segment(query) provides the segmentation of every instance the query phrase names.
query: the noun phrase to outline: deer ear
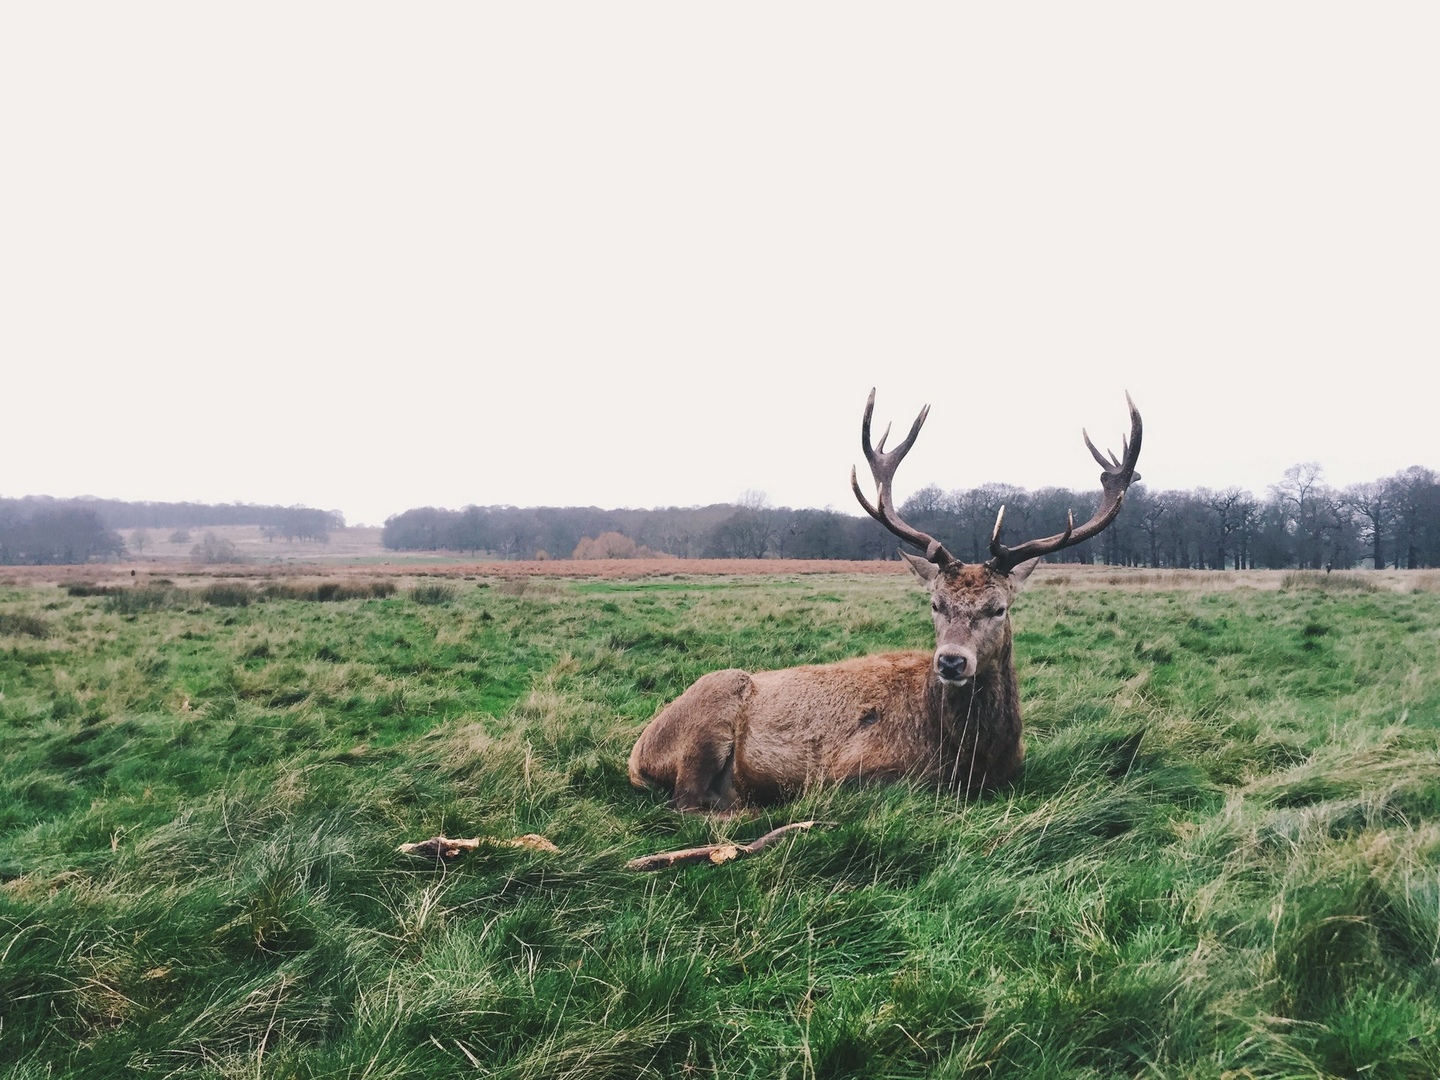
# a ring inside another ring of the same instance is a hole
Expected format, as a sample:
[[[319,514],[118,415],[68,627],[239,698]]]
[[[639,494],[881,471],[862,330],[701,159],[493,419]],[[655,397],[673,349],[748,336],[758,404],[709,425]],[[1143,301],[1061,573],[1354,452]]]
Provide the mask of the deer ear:
[[[1017,593],[1022,589],[1031,573],[1039,563],[1040,556],[1017,564],[1010,572],[1008,577]]]
[[[898,552],[908,563],[912,571],[923,581],[928,584],[933,582],[939,573],[939,567],[935,564],[922,557],[914,555],[902,549]]]

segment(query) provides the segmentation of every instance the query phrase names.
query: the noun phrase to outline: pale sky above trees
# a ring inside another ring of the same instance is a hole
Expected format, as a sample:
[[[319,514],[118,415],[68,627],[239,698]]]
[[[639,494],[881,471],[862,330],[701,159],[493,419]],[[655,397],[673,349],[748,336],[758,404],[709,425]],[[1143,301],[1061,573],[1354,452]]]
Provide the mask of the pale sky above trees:
[[[926,484],[1095,485],[1079,429],[1118,449],[1128,389],[1147,420],[1140,472],[1154,488],[1267,489],[1297,462],[1319,461],[1336,487],[1440,462],[1434,415],[1440,396],[1440,65],[1440,9],[1431,4],[673,4],[9,4],[0,13],[0,494],[306,503],[370,522],[420,504],[694,505],[765,491],[773,504],[848,509],[864,396],[877,386],[877,420],[905,428],[926,401],[932,414],[896,485],[901,499]]]

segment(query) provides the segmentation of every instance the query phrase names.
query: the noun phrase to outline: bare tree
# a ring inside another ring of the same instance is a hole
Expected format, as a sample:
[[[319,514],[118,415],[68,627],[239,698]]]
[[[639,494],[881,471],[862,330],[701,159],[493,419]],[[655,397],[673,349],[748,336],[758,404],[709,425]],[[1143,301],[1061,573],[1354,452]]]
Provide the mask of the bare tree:
[[[1169,509],[1169,502],[1157,498],[1142,485],[1136,485],[1131,491],[1128,496],[1132,508],[1130,514],[1134,526],[1145,536],[1148,546],[1148,565],[1152,567],[1160,566],[1159,542],[1160,522]]]
[[[1246,491],[1234,507],[1237,523],[1236,536],[1236,569],[1248,569],[1253,567],[1252,538],[1257,522],[1260,504],[1252,494]]]
[[[1412,569],[1440,564],[1440,477],[1432,470],[1418,466],[1412,466],[1391,478],[1396,519],[1396,564]]]
[[[1317,569],[1324,566],[1327,546],[1325,510],[1329,492],[1322,480],[1323,471],[1318,462],[1306,462],[1291,466],[1285,471],[1283,480],[1272,487],[1272,493],[1284,513],[1286,530],[1294,540],[1294,556],[1301,569]]]
[[[1220,491],[1213,491],[1203,488],[1197,490],[1196,496],[1210,512],[1215,558],[1213,565],[1215,569],[1225,569],[1227,564],[1227,554],[1234,550],[1231,540],[1232,535],[1238,531],[1243,519],[1240,508],[1246,498],[1246,493],[1239,488],[1233,486]],[[1240,559],[1237,553],[1234,562],[1236,570],[1240,568]]]
[[[1361,523],[1362,538],[1369,547],[1372,568],[1383,569],[1385,565],[1385,538],[1393,529],[1396,517],[1393,482],[1386,480],[1376,480],[1352,485],[1344,490],[1342,497]]]

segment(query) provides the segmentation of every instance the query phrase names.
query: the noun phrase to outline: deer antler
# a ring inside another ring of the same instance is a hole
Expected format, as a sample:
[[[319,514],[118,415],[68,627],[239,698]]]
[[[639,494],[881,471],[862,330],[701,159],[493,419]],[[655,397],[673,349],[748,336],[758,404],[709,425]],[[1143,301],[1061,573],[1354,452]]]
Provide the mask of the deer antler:
[[[1142,440],[1142,420],[1127,391],[1126,397],[1131,419],[1131,430],[1128,440],[1122,440],[1122,454],[1120,460],[1110,451],[1108,460],[1094,445],[1082,428],[1085,444],[1101,467],[1102,500],[1091,519],[1077,528],[1071,512],[1064,532],[1045,538],[1032,540],[1011,548],[1000,543],[999,539],[1004,517],[1004,506],[999,509],[990,544],[992,556],[987,565],[1007,575],[1019,563],[1076,545],[1098,534],[1111,524],[1119,512],[1126,491],[1132,482],[1141,478],[1135,471]]]
[[[896,469],[912,446],[928,414],[928,405],[922,408],[905,440],[892,451],[886,452],[884,446],[890,430],[888,425],[877,446],[872,448],[870,432],[876,390],[872,387],[862,419],[862,448],[876,484],[878,509],[867,500],[860,487],[856,470],[852,466],[852,488],[857,499],[868,514],[902,540],[922,550],[927,560],[942,568],[957,561],[938,540],[910,526],[900,518],[894,507],[891,486]]]

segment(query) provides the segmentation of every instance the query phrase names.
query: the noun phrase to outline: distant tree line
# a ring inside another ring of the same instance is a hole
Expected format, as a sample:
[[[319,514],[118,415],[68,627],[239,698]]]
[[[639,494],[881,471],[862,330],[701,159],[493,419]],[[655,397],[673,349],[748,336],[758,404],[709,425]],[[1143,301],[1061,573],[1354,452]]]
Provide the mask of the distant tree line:
[[[69,506],[59,506],[35,511],[23,517],[14,507],[14,500],[0,500],[0,564],[27,564],[38,565],[82,563],[94,560],[118,559],[126,549],[123,539],[105,524],[93,510]]]
[[[322,510],[301,506],[286,506],[239,503],[215,504],[184,502],[135,502],[87,497],[83,498],[59,499],[46,496],[29,496],[18,499],[0,499],[0,508],[9,508],[24,516],[48,509],[66,508],[85,509],[95,512],[104,525],[113,529],[146,528],[184,529],[202,527],[252,525],[275,530],[275,535],[291,539],[321,539],[331,531],[345,528],[344,514],[337,510]]]
[[[894,538],[868,519],[826,511],[773,508],[757,501],[755,505],[713,504],[704,507],[606,510],[590,507],[469,506],[459,511],[428,507],[410,509],[386,520],[382,543],[391,550],[446,551],[511,559],[586,557],[602,551],[609,557],[628,557],[640,550],[679,557],[875,559],[894,554]],[[615,533],[633,542],[635,551],[615,541]]]
[[[1388,478],[1337,489],[1325,483],[1318,463],[1294,465],[1262,498],[1238,488],[1152,491],[1143,485],[1132,487],[1117,523],[1097,538],[1066,551],[1066,561],[1115,565],[1205,569],[1402,567],[1440,567],[1440,475],[1416,466]],[[461,510],[414,508],[386,520],[382,542],[391,550],[449,551],[500,558],[584,557],[604,534],[617,534],[654,553],[682,557],[842,559],[894,559],[896,539],[867,517],[827,510],[778,508],[753,495],[740,504],[646,510],[499,506],[469,506]],[[1011,542],[1060,532],[1071,508],[1081,520],[1098,504],[1099,492],[1047,487],[1033,492],[1000,483],[948,492],[931,485],[904,502],[900,512],[910,524],[941,539],[955,555],[970,562],[985,559],[999,506],[1006,506],[1005,535]]]
[[[1313,462],[1292,466],[1263,498],[1239,488],[1152,491],[1141,484],[1132,488],[1116,525],[1092,541],[1067,551],[1067,559],[1116,565],[1209,569],[1343,569],[1357,566],[1415,568],[1440,566],[1440,475],[1416,466],[1384,479],[1338,488],[1325,484],[1321,467]],[[933,487],[922,490],[905,503],[901,513],[918,528],[944,538],[954,553],[968,559],[982,557],[999,504],[1006,504],[1006,536],[1046,535],[1063,527],[1066,506],[1075,505],[1078,514],[1094,506],[1099,495],[1052,488],[1030,493],[997,484],[975,489],[945,493]]]
[[[1239,488],[1154,491],[1136,484],[1116,524],[1096,538],[1066,551],[1066,561],[1157,567],[1216,569],[1267,568],[1440,567],[1440,474],[1416,466],[1382,479],[1337,489],[1326,483],[1318,463],[1293,465],[1261,498]],[[457,511],[422,506],[388,518],[382,540],[390,550],[445,551],[506,559],[624,556],[652,553],[688,558],[894,559],[898,542],[867,516],[824,510],[771,507],[760,493],[747,493],[741,503],[678,508],[604,510],[592,507],[469,506]],[[122,557],[126,546],[116,530],[258,525],[272,538],[324,541],[345,522],[341,513],[310,508],[240,504],[128,503],[112,499],[0,498],[0,564],[74,563]],[[1000,483],[969,489],[923,488],[904,503],[900,513],[914,526],[939,538],[962,560],[985,559],[996,512],[1006,505],[1006,535],[1012,542],[1058,532],[1072,507],[1081,519],[1098,503],[1099,492],[1047,487],[1033,492]]]
[[[0,564],[46,564],[77,563],[121,557],[126,547],[116,529],[163,528],[182,532],[188,528],[230,525],[258,525],[269,539],[328,541],[330,531],[345,527],[342,513],[297,506],[288,507],[244,504],[223,504],[132,502],[103,499],[60,499],[32,496],[18,499],[0,498]]]

